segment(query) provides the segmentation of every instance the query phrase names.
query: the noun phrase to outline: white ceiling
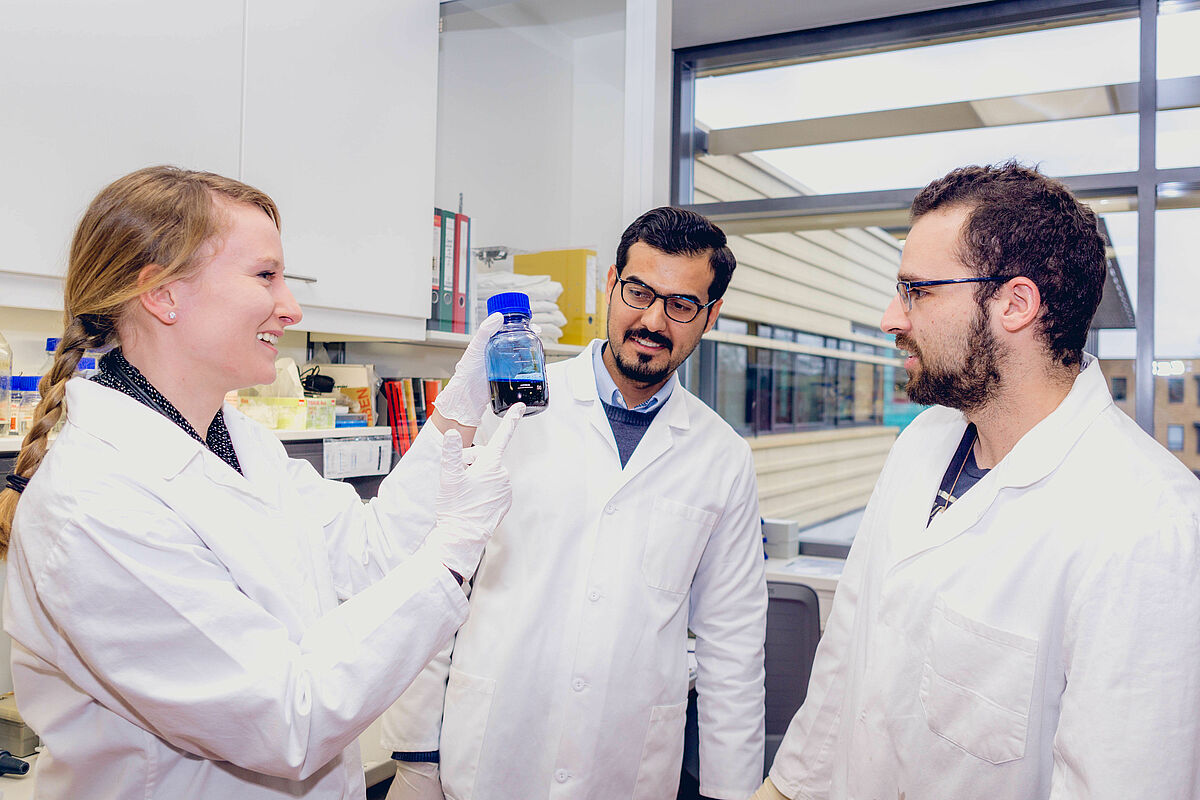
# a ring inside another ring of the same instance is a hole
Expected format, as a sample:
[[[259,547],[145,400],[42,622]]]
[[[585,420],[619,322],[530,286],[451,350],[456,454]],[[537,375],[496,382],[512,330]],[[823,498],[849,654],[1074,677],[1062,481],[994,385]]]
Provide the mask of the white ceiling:
[[[458,27],[473,24],[457,15],[476,11],[480,17],[503,25],[539,25],[548,27],[569,38],[574,39],[623,30],[625,19],[625,0],[441,0],[442,16],[447,18],[448,24]]]
[[[832,25],[968,4],[975,0],[672,0],[672,45],[675,49]]]

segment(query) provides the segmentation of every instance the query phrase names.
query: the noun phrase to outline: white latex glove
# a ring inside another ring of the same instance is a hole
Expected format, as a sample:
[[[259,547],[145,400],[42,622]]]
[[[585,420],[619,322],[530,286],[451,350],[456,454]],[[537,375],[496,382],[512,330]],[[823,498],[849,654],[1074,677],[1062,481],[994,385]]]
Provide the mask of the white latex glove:
[[[397,771],[385,800],[445,800],[440,781],[438,764],[434,763],[396,761]]]
[[[456,366],[452,377],[434,401],[435,408],[444,417],[466,427],[478,427],[484,411],[490,401],[490,390],[487,377],[485,349],[487,341],[503,324],[503,315],[497,312],[488,316],[479,327]]]
[[[444,565],[467,580],[473,575],[487,542],[511,505],[511,486],[508,474],[500,460],[526,407],[518,403],[510,408],[487,444],[473,448],[475,455],[474,463],[468,468],[464,463],[461,435],[454,429],[444,435],[439,492],[435,501],[436,523],[426,542],[426,547],[432,547]]]

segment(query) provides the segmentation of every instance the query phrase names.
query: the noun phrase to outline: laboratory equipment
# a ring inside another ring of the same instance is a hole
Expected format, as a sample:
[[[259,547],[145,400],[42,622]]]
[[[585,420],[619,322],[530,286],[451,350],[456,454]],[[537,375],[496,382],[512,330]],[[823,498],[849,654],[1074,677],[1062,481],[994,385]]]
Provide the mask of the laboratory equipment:
[[[32,375],[30,376],[16,376],[12,378],[11,412],[10,433],[24,437],[32,423],[35,411],[41,399],[39,388],[40,376]]]
[[[48,374],[53,366],[55,354],[60,341],[60,337],[49,337],[46,339],[45,352],[45,356],[42,363],[39,368],[37,374],[42,375]]]
[[[545,358],[541,341],[530,326],[531,309],[528,295],[520,292],[507,292],[492,296],[487,302],[488,315],[498,312],[504,314],[504,325],[488,340],[485,350],[488,377],[492,401],[492,411],[501,416],[515,403],[525,403],[525,416],[541,412],[548,406],[549,396],[545,375]]]
[[[12,374],[12,352],[5,338],[0,333],[0,424],[0,437],[9,433],[11,415],[10,400],[10,385]]]

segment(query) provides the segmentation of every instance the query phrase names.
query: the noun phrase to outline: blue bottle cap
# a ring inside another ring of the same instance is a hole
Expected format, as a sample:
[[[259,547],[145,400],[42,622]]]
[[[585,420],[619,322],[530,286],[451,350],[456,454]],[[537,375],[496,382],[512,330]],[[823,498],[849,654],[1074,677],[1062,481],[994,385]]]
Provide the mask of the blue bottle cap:
[[[487,303],[488,314],[499,312],[506,314],[517,313],[532,317],[529,296],[521,292],[507,292],[497,294],[488,298]]]
[[[79,370],[94,370],[96,367],[96,362],[95,358],[87,357],[82,357],[79,362],[76,369]]]
[[[13,379],[13,389],[18,391],[27,392],[37,392],[41,376],[15,376]]]
[[[59,337],[49,337],[46,341],[46,351],[52,353],[57,350],[60,339]]]

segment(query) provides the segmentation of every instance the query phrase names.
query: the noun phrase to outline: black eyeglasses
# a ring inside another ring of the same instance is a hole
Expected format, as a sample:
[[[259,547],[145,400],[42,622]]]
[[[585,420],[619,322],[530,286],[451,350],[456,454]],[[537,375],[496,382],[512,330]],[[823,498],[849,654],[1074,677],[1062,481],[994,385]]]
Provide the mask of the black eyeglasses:
[[[689,323],[695,319],[700,312],[710,307],[717,301],[713,300],[703,305],[688,297],[679,295],[661,295],[644,284],[616,278],[621,287],[621,296],[626,305],[634,309],[643,310],[650,308],[657,300],[662,300],[667,318],[679,323]]]
[[[980,282],[1003,282],[1011,279],[1007,277],[970,277],[966,278],[914,281],[897,281],[896,290],[906,310],[911,312],[914,298],[913,289],[943,285]]]

